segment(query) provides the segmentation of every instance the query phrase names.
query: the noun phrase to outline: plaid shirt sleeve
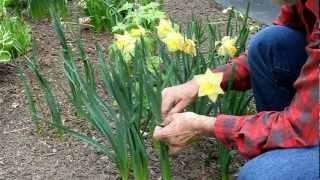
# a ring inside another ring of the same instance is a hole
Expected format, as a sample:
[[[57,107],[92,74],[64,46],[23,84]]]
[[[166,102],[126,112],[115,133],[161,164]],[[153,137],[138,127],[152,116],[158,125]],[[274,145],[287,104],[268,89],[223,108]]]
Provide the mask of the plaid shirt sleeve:
[[[244,90],[248,90],[250,87],[249,69],[248,68],[247,55],[245,52],[238,57],[231,60],[228,64],[221,66],[220,66],[213,70],[213,72],[223,72],[224,76],[222,82],[221,81],[221,86],[223,90],[226,90],[228,86],[229,78],[231,76],[232,70],[232,66],[234,66],[234,76],[232,88],[235,90],[240,90],[240,91]]]
[[[251,158],[260,154],[270,149],[279,148],[286,148],[310,146],[319,143],[319,112],[320,108],[319,99],[319,88],[320,36],[319,19],[317,20],[308,36],[309,43],[306,49],[309,56],[301,71],[300,75],[293,85],[296,90],[296,93],[289,107],[287,107],[282,111],[269,111],[263,112],[253,115],[240,116],[220,115],[216,117],[216,123],[214,127],[214,134],[220,140],[229,148],[234,147],[238,149],[241,154],[247,158]],[[233,82],[236,84],[240,83],[237,89],[245,89],[249,87],[248,79],[249,75],[245,55],[243,55],[233,61],[236,65],[235,76],[238,78]],[[277,24],[288,25],[295,27],[300,27],[302,21],[289,15],[295,12],[288,6],[282,8],[280,16],[276,21]],[[231,65],[229,64],[215,71],[222,71],[226,72],[222,85],[222,88],[227,83]],[[314,7],[316,13],[319,13],[319,5]],[[319,18],[319,14],[315,15]]]

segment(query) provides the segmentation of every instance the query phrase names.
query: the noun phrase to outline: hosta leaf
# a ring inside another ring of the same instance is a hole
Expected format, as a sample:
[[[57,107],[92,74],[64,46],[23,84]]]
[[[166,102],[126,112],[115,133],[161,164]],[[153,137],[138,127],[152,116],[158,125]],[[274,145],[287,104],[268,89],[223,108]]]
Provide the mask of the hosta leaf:
[[[11,54],[7,51],[0,51],[0,63],[6,63],[10,61],[11,59]]]
[[[119,12],[126,11],[134,8],[134,4],[132,3],[126,3],[117,11]]]

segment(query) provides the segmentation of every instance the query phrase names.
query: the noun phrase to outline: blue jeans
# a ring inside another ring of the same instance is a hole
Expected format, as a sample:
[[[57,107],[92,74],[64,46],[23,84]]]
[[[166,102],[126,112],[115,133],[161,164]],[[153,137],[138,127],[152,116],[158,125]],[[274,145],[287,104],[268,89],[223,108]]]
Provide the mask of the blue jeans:
[[[294,81],[298,78],[301,68],[307,59],[307,55],[305,49],[307,42],[305,38],[305,33],[294,29],[282,26],[270,26],[255,35],[250,43],[248,51],[248,60],[251,84],[256,104],[257,111],[282,111],[285,107],[289,105],[295,93],[293,86]],[[314,180],[319,179],[319,145],[313,147],[282,149],[270,150],[248,161],[240,170],[239,180]]]

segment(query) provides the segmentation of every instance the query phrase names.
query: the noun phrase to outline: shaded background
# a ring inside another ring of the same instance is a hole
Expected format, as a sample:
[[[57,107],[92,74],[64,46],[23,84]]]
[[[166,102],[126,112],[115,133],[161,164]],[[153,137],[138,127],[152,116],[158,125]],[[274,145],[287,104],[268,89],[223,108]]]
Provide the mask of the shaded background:
[[[222,5],[226,7],[231,6],[233,6],[238,10],[245,12],[248,2],[250,2],[251,1],[250,16],[251,17],[256,20],[260,22],[265,24],[270,25],[272,24],[272,20],[278,15],[279,10],[279,6],[277,5],[273,4],[271,0],[215,0],[217,2]]]

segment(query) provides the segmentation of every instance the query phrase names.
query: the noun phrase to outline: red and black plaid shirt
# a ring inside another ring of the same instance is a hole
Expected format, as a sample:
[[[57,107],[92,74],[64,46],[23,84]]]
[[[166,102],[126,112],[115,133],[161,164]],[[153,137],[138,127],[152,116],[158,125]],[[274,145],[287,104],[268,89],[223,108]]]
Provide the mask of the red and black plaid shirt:
[[[298,78],[295,82],[294,86],[296,93],[290,105],[282,111],[266,111],[253,115],[239,116],[221,115],[217,116],[214,131],[216,137],[229,147],[235,146],[241,154],[248,158],[251,158],[268,150],[278,148],[285,148],[302,147],[316,145],[319,140],[319,89],[320,33],[320,17],[319,0],[299,0],[296,5],[285,5],[281,7],[281,11],[279,16],[274,22],[275,24],[304,29],[307,33],[308,44],[306,48],[309,57],[304,65]],[[215,70],[224,72],[224,79],[221,85],[225,89],[231,70],[231,63],[236,65],[235,71],[234,90],[246,90],[250,88],[250,84],[247,58],[247,54],[243,54],[234,59],[230,63]]]

